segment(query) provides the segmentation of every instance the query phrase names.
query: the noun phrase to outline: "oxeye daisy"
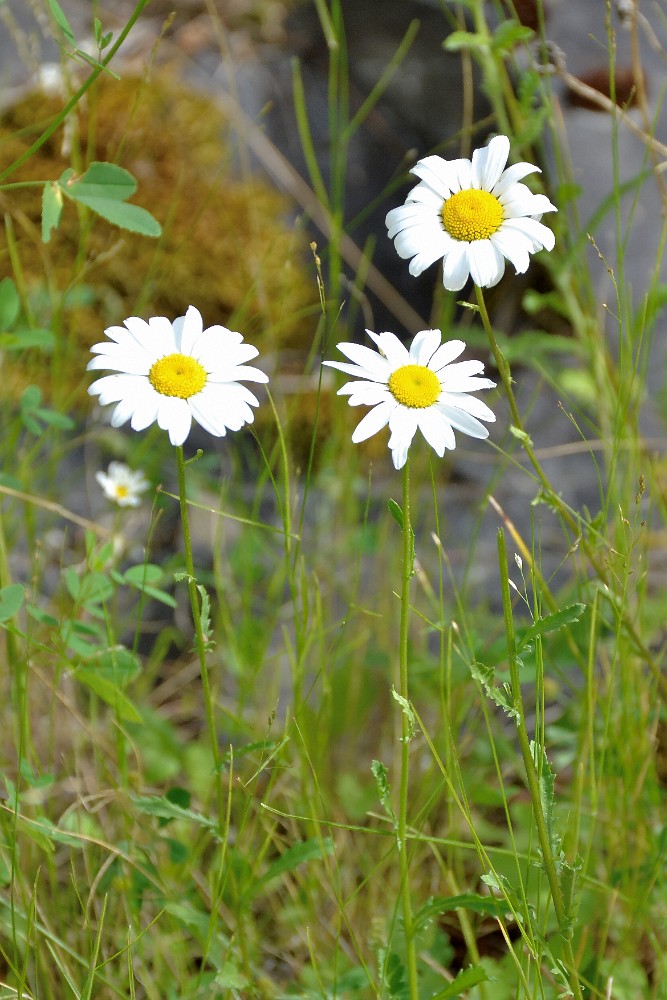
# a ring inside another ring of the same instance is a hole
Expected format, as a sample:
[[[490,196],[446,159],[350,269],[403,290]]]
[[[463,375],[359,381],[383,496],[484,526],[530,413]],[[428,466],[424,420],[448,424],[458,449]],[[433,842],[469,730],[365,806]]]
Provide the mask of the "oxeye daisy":
[[[454,291],[462,289],[470,275],[478,287],[493,287],[504,274],[505,258],[514,265],[517,273],[525,273],[529,264],[529,255],[543,248],[552,250],[555,242],[553,232],[539,221],[543,213],[557,210],[545,195],[533,194],[520,180],[529,174],[540,171],[538,167],[524,161],[505,168],[510,150],[509,138],[501,135],[492,139],[485,148],[474,150],[471,160],[464,158],[448,161],[434,154],[418,161],[411,171],[420,178],[420,183],[410,193],[404,206],[391,210],[385,218],[389,237],[393,239],[399,256],[412,259],[409,268],[411,274],[418,275],[438,259],[443,260],[443,281],[445,288]]]
[[[459,340],[443,342],[440,330],[427,330],[417,333],[409,349],[391,332],[376,333],[366,330],[380,351],[352,343],[339,343],[337,348],[354,363],[326,361],[327,365],[360,379],[343,385],[337,394],[349,396],[348,404],[373,406],[353,431],[352,442],[365,441],[388,424],[390,432],[389,445],[396,470],[405,465],[411,443],[418,428],[439,457],[456,446],[454,430],[482,440],[488,436],[488,430],[480,421],[494,422],[496,417],[486,404],[468,393],[496,386],[492,380],[478,377],[484,370],[483,362],[473,360],[451,364],[464,350],[465,344]]]
[[[120,507],[138,507],[141,501],[141,494],[147,490],[150,485],[143,472],[133,470],[124,463],[113,461],[109,464],[107,473],[100,471],[96,472],[95,477],[107,498],[115,503]]]
[[[91,395],[97,395],[101,404],[118,403],[111,417],[111,425],[117,428],[129,420],[132,429],[139,431],[156,422],[161,429],[168,431],[172,446],[180,446],[188,438],[193,417],[201,427],[216,437],[224,436],[227,430],[237,430],[255,418],[251,407],[260,405],[257,399],[239,380],[266,383],[269,379],[263,372],[243,363],[258,355],[257,349],[243,341],[242,335],[219,325],[204,329],[201,314],[191,305],[185,315],[171,322],[166,317],[152,317],[148,321],[135,317],[126,318],[123,326],[114,326],[105,330],[108,340],[92,347],[91,351],[97,355],[87,366],[89,370],[105,369],[115,372],[92,383],[88,390]]]

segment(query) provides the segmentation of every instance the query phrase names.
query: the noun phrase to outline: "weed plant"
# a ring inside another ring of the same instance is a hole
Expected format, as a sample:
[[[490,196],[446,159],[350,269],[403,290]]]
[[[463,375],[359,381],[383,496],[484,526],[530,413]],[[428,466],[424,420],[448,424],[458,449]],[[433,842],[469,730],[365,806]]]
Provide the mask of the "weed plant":
[[[220,162],[240,149],[241,184],[250,149],[287,181],[298,221],[289,251],[258,253],[255,227],[234,234],[236,259],[251,262],[247,290],[226,301],[229,273],[195,234],[214,187],[176,161],[174,200],[200,206],[189,244],[168,200],[150,198],[162,137],[144,129],[144,181],[123,137],[97,133],[100,95],[126,85],[120,45],[148,15],[141,0],[117,33],[92,19],[93,51],[77,38],[56,0],[43,6],[62,51],[62,91],[38,123],[18,126],[0,147],[0,198],[4,214],[0,319],[3,375],[0,504],[0,763],[0,996],[41,1000],[245,998],[420,1000],[667,999],[667,795],[664,553],[666,487],[662,437],[645,438],[645,413],[665,396],[652,338],[663,309],[664,155],[642,80],[642,44],[659,44],[660,12],[622,4],[633,42],[635,117],[614,103],[616,10],[606,9],[609,98],[573,79],[546,44],[541,0],[534,30],[521,24],[513,4],[440,0],[443,44],[489,103],[484,121],[468,116],[454,142],[421,155],[467,156],[494,132],[510,137],[512,161],[540,162],[545,171],[528,183],[555,204],[555,248],[534,258],[525,277],[509,266],[499,290],[446,292],[434,266],[431,314],[422,320],[373,263],[374,241],[356,246],[359,219],[345,213],[351,145],[397,80],[420,25],[414,22],[364,100],[351,98],[344,18],[339,0],[313,0],[328,55],[328,164],[315,145],[301,66],[294,62],[294,109],[308,174],[298,179],[228,96]],[[254,426],[219,440],[198,429],[174,448],[163,430],[116,428],[88,395],[87,348],[128,316],[175,315],[189,305],[257,343],[270,383]],[[403,341],[429,326],[465,343],[499,385],[484,395],[498,417],[487,442],[461,437],[441,460],[416,437],[402,475],[393,468],[383,432],[361,445],[351,443],[355,415],[335,393],[342,383],[321,361],[336,357],[337,342],[362,343],[378,297]],[[615,188],[599,206],[584,205],[570,163],[552,81],[563,74],[607,115]],[[640,290],[625,280],[627,231],[653,183],[663,198],[655,263]],[[644,170],[630,183],[621,180],[618,137],[629,127],[645,146]],[[123,461],[150,483],[132,507],[113,502],[132,495],[134,479],[98,484],[110,461]],[[407,150],[377,202],[398,207],[414,159]],[[48,175],[39,156],[65,138],[68,161]],[[209,278],[179,289],[158,279],[162,267]],[[285,268],[309,275],[309,296],[283,281]],[[152,65],[137,91],[137,116],[150,93]],[[222,45],[226,30],[212,3],[208,11]],[[25,191],[38,193],[39,213],[24,206]],[[72,310],[87,323],[73,333]]]

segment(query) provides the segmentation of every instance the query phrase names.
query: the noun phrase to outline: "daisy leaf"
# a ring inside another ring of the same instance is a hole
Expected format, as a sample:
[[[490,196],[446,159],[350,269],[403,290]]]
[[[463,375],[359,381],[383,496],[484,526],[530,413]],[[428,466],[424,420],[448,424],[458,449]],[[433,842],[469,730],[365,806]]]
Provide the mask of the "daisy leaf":
[[[154,238],[161,236],[161,225],[147,210],[126,201],[136,192],[137,182],[131,173],[115,164],[94,161],[78,179],[71,168],[63,173],[58,182],[59,190],[71,199],[85,206],[106,220],[123,229]]]

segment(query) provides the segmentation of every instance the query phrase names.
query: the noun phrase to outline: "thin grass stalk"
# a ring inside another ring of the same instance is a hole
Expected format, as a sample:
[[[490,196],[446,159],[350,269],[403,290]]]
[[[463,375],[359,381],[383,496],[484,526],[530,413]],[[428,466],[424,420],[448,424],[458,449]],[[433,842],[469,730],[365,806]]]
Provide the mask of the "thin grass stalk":
[[[419,1000],[415,936],[412,909],[408,853],[406,841],[409,780],[409,756],[412,727],[408,713],[409,699],[409,650],[410,588],[414,565],[414,537],[411,524],[410,505],[410,461],[409,456],[403,468],[402,489],[402,528],[403,534],[401,604],[399,650],[399,690],[402,701],[401,724],[401,769],[397,829],[404,931],[405,936],[409,994],[410,1000]]]
[[[513,706],[517,713],[516,720],[517,732],[542,858],[542,862],[550,887],[553,906],[561,933],[570,986],[575,998],[583,998],[571,942],[571,932],[543,808],[535,757],[531,747],[526,725],[526,720],[519,671],[519,662],[516,649],[504,530],[500,528],[497,534],[502,599]],[[540,751],[536,744],[536,754]]]

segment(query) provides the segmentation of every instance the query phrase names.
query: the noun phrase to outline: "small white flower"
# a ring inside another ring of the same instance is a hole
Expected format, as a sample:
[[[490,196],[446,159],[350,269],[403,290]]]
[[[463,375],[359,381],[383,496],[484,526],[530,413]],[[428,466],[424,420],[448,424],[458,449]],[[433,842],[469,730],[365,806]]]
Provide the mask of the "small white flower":
[[[539,172],[539,168],[525,161],[505,168],[510,148],[509,138],[501,135],[492,139],[485,148],[474,150],[471,160],[464,158],[448,161],[434,154],[420,160],[411,171],[422,180],[409,195],[404,206],[391,210],[386,217],[389,238],[394,239],[397,252],[404,259],[412,258],[409,268],[411,274],[418,275],[438,259],[443,259],[443,284],[448,290],[459,291],[470,276],[479,287],[493,287],[503,276],[506,257],[514,266],[517,273],[524,273],[529,265],[529,255],[543,248],[552,250],[555,242],[553,232],[539,221],[543,213],[557,210],[545,195],[533,194],[520,180],[530,173]]]
[[[259,354],[257,349],[243,341],[242,335],[219,325],[204,329],[201,314],[191,305],[184,316],[170,322],[166,317],[152,317],[148,321],[135,317],[126,318],[124,327],[112,326],[104,331],[110,339],[90,348],[97,355],[87,366],[88,370],[107,369],[118,373],[105,376],[92,383],[88,390],[91,395],[97,395],[101,404],[118,403],[111,417],[111,425],[117,428],[129,420],[133,430],[141,431],[156,421],[160,428],[169,432],[171,445],[182,445],[189,434],[193,417],[211,435],[220,437],[253,421],[254,415],[250,407],[259,405],[258,399],[238,380],[266,383],[269,379],[263,372],[243,363]]]
[[[112,461],[109,465],[107,474],[101,471],[96,472],[95,477],[97,481],[102,488],[106,497],[121,507],[138,507],[141,501],[140,495],[148,489],[150,484],[142,471],[135,471],[123,463]]]
[[[357,377],[361,381],[347,382],[337,394],[349,396],[348,404],[373,406],[353,432],[352,441],[356,443],[366,440],[388,424],[390,432],[389,446],[396,469],[404,467],[413,438],[418,428],[439,457],[456,446],[454,429],[480,440],[488,436],[488,430],[480,421],[494,422],[496,417],[486,404],[468,393],[496,386],[490,379],[477,377],[484,369],[483,362],[473,360],[451,364],[464,351],[465,345],[460,339],[442,343],[440,330],[426,330],[416,334],[409,351],[392,332],[377,333],[366,330],[381,352],[357,344],[341,342],[338,347],[354,364],[327,361],[323,364]]]

